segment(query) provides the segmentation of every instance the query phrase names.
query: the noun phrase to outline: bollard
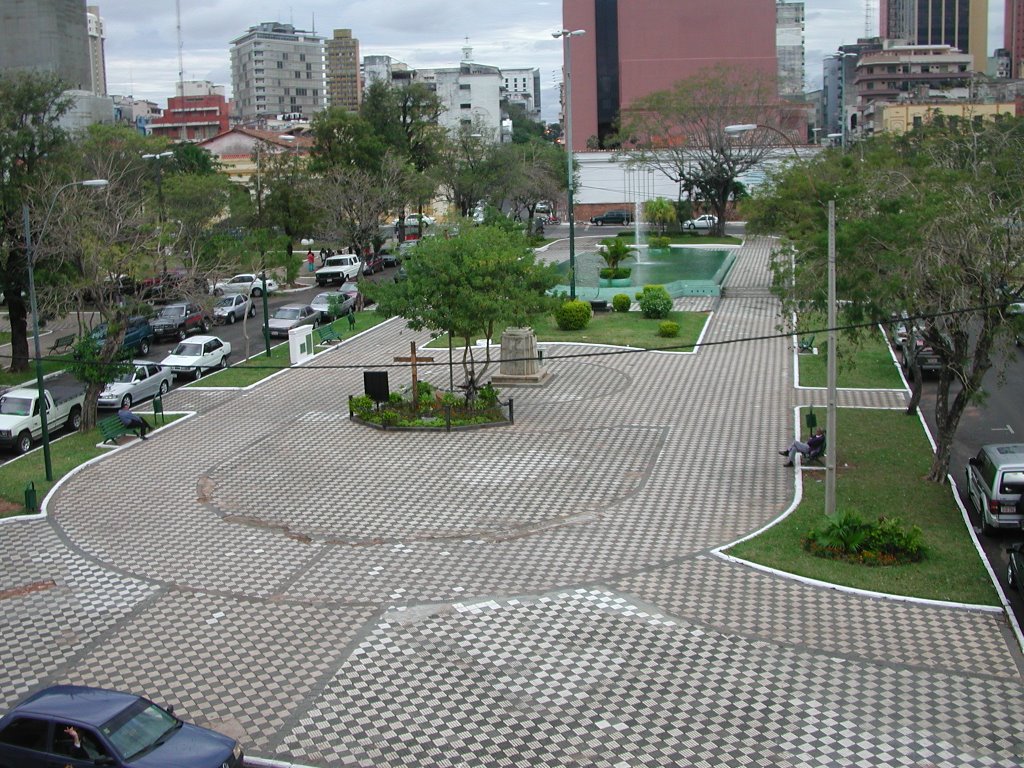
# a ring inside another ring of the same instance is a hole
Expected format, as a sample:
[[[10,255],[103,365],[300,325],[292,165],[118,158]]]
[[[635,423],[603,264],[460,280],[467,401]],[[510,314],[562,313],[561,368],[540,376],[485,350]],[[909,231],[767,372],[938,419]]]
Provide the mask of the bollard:
[[[37,493],[35,488],[34,481],[30,481],[26,486],[24,491],[25,503],[25,507],[29,512],[37,512]]]
[[[542,348],[537,350],[538,363],[539,365],[543,365],[543,352]]]

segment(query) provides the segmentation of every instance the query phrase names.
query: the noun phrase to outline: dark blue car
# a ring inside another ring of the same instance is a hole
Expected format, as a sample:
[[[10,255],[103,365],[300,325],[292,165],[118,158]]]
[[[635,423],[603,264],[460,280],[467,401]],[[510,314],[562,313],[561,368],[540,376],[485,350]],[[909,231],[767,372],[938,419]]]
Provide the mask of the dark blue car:
[[[113,768],[242,768],[244,758],[240,745],[229,737],[182,721],[146,699],[130,694],[87,687],[62,685],[49,688],[32,695],[9,712],[0,722],[0,768],[36,768],[102,766]]]

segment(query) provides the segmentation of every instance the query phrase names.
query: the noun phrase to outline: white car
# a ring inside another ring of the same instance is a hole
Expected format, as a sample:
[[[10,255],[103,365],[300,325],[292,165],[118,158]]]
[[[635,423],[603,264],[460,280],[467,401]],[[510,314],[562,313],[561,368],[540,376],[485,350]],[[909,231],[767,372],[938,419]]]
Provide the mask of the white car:
[[[256,313],[256,306],[249,295],[242,293],[226,294],[215,303],[213,313],[215,322],[231,324],[241,319],[247,314],[252,318]]]
[[[112,383],[106,385],[97,400],[98,407],[103,408],[131,407],[135,403],[154,396],[163,396],[171,387],[173,380],[173,373],[155,362],[134,360],[133,369],[115,379]]]
[[[197,380],[206,372],[225,367],[226,363],[231,351],[230,343],[213,336],[196,336],[181,342],[161,362],[161,366],[170,370],[175,377],[188,375]]]
[[[687,220],[683,224],[683,229],[694,230],[710,230],[719,223],[717,217],[709,214],[705,214],[696,218]]]
[[[345,290],[346,286],[354,286],[350,282],[337,291],[319,293],[310,304],[313,309],[319,312],[322,318],[333,319],[336,314],[331,312],[330,300],[333,296],[337,302],[337,317],[344,316],[354,311],[358,294],[356,290]]]
[[[428,215],[424,214],[411,213],[406,216],[404,220],[404,225],[406,229],[415,229],[420,227],[420,222],[424,228],[434,225],[436,222],[434,218]],[[397,230],[399,226],[399,218],[393,219],[393,227]]]
[[[236,293],[242,293],[256,297],[261,296],[263,288],[263,279],[261,274],[249,273],[235,275],[227,281],[215,283],[213,291],[215,296],[219,296]],[[266,279],[266,286],[268,294],[277,291],[280,287],[269,275]]]

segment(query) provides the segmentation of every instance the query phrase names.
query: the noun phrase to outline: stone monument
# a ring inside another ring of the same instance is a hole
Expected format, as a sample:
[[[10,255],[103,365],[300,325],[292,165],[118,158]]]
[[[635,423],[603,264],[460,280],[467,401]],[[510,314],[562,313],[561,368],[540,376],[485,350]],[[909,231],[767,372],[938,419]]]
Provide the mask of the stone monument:
[[[530,328],[517,328],[509,327],[503,331],[501,339],[501,353],[500,372],[490,379],[495,386],[520,385],[537,386],[546,384],[553,375],[542,367],[538,354],[535,332]]]

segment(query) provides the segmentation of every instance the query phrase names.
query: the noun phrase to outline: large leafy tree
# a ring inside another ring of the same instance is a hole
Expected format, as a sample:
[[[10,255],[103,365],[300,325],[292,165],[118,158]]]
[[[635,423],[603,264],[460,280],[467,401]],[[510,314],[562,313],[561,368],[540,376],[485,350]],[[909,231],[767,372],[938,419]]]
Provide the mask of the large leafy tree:
[[[567,186],[565,154],[557,145],[540,140],[500,145],[494,149],[493,167],[501,170],[499,178],[504,199],[512,204],[515,210],[526,213],[528,221],[528,231],[533,232],[533,221],[538,203],[557,199]]]
[[[523,235],[487,226],[468,228],[453,238],[426,238],[403,263],[408,279],[398,282],[383,282],[365,285],[366,295],[377,302],[379,311],[406,318],[412,328],[446,332],[463,342],[462,364],[467,384],[479,384],[492,364],[490,343],[496,330],[507,325],[526,325],[530,318],[550,309],[554,300],[546,293],[558,280],[554,266],[538,264]],[[479,368],[472,351],[475,338],[486,338],[484,357]]]
[[[775,284],[788,309],[826,308],[826,200],[837,200],[837,283],[845,322],[888,322],[896,313],[909,313],[924,339],[942,359],[935,412],[937,447],[929,478],[940,483],[947,474],[953,437],[968,403],[983,397],[982,381],[1002,346],[1008,346],[1011,328],[1005,307],[1020,291],[1024,274],[1024,175],[1019,159],[1024,151],[1024,125],[1018,120],[949,123],[938,118],[903,137],[881,136],[860,144],[852,155],[833,150],[810,162],[793,165],[774,174],[750,204],[748,217],[754,230],[782,233],[786,237],[775,261]]]
[[[763,160],[780,145],[792,146],[792,137],[799,138],[799,131],[787,130],[787,110],[779,103],[774,80],[751,70],[726,67],[720,65],[702,71],[693,77],[676,83],[671,89],[653,93],[636,100],[622,113],[619,140],[634,164],[661,172],[695,198],[704,202],[718,218],[715,235],[724,232],[727,205],[737,177],[762,164]],[[726,133],[726,127],[737,125],[769,126],[745,135]]]
[[[423,83],[414,83],[403,87],[390,85],[379,81],[368,87],[361,109],[360,115],[371,127],[374,133],[386,146],[408,161],[418,172],[423,173],[435,165],[439,158],[438,153],[444,131],[437,123],[444,107],[436,93]]]
[[[11,72],[0,74],[0,227],[0,284],[8,303],[12,349],[10,367],[12,371],[27,370],[29,362],[27,329],[28,303],[24,296],[27,292],[27,255],[23,223],[23,204],[29,204],[32,212],[30,217],[34,240],[41,236],[48,200],[32,196],[30,187],[40,185],[39,175],[49,156],[58,150],[68,140],[57,121],[70,107],[71,101],[63,95],[64,86],[56,77],[44,74]]]
[[[436,171],[448,198],[462,216],[468,216],[478,201],[493,196],[500,188],[504,170],[499,162],[496,146],[487,139],[479,126],[465,125],[446,137],[441,149],[441,155]]]

